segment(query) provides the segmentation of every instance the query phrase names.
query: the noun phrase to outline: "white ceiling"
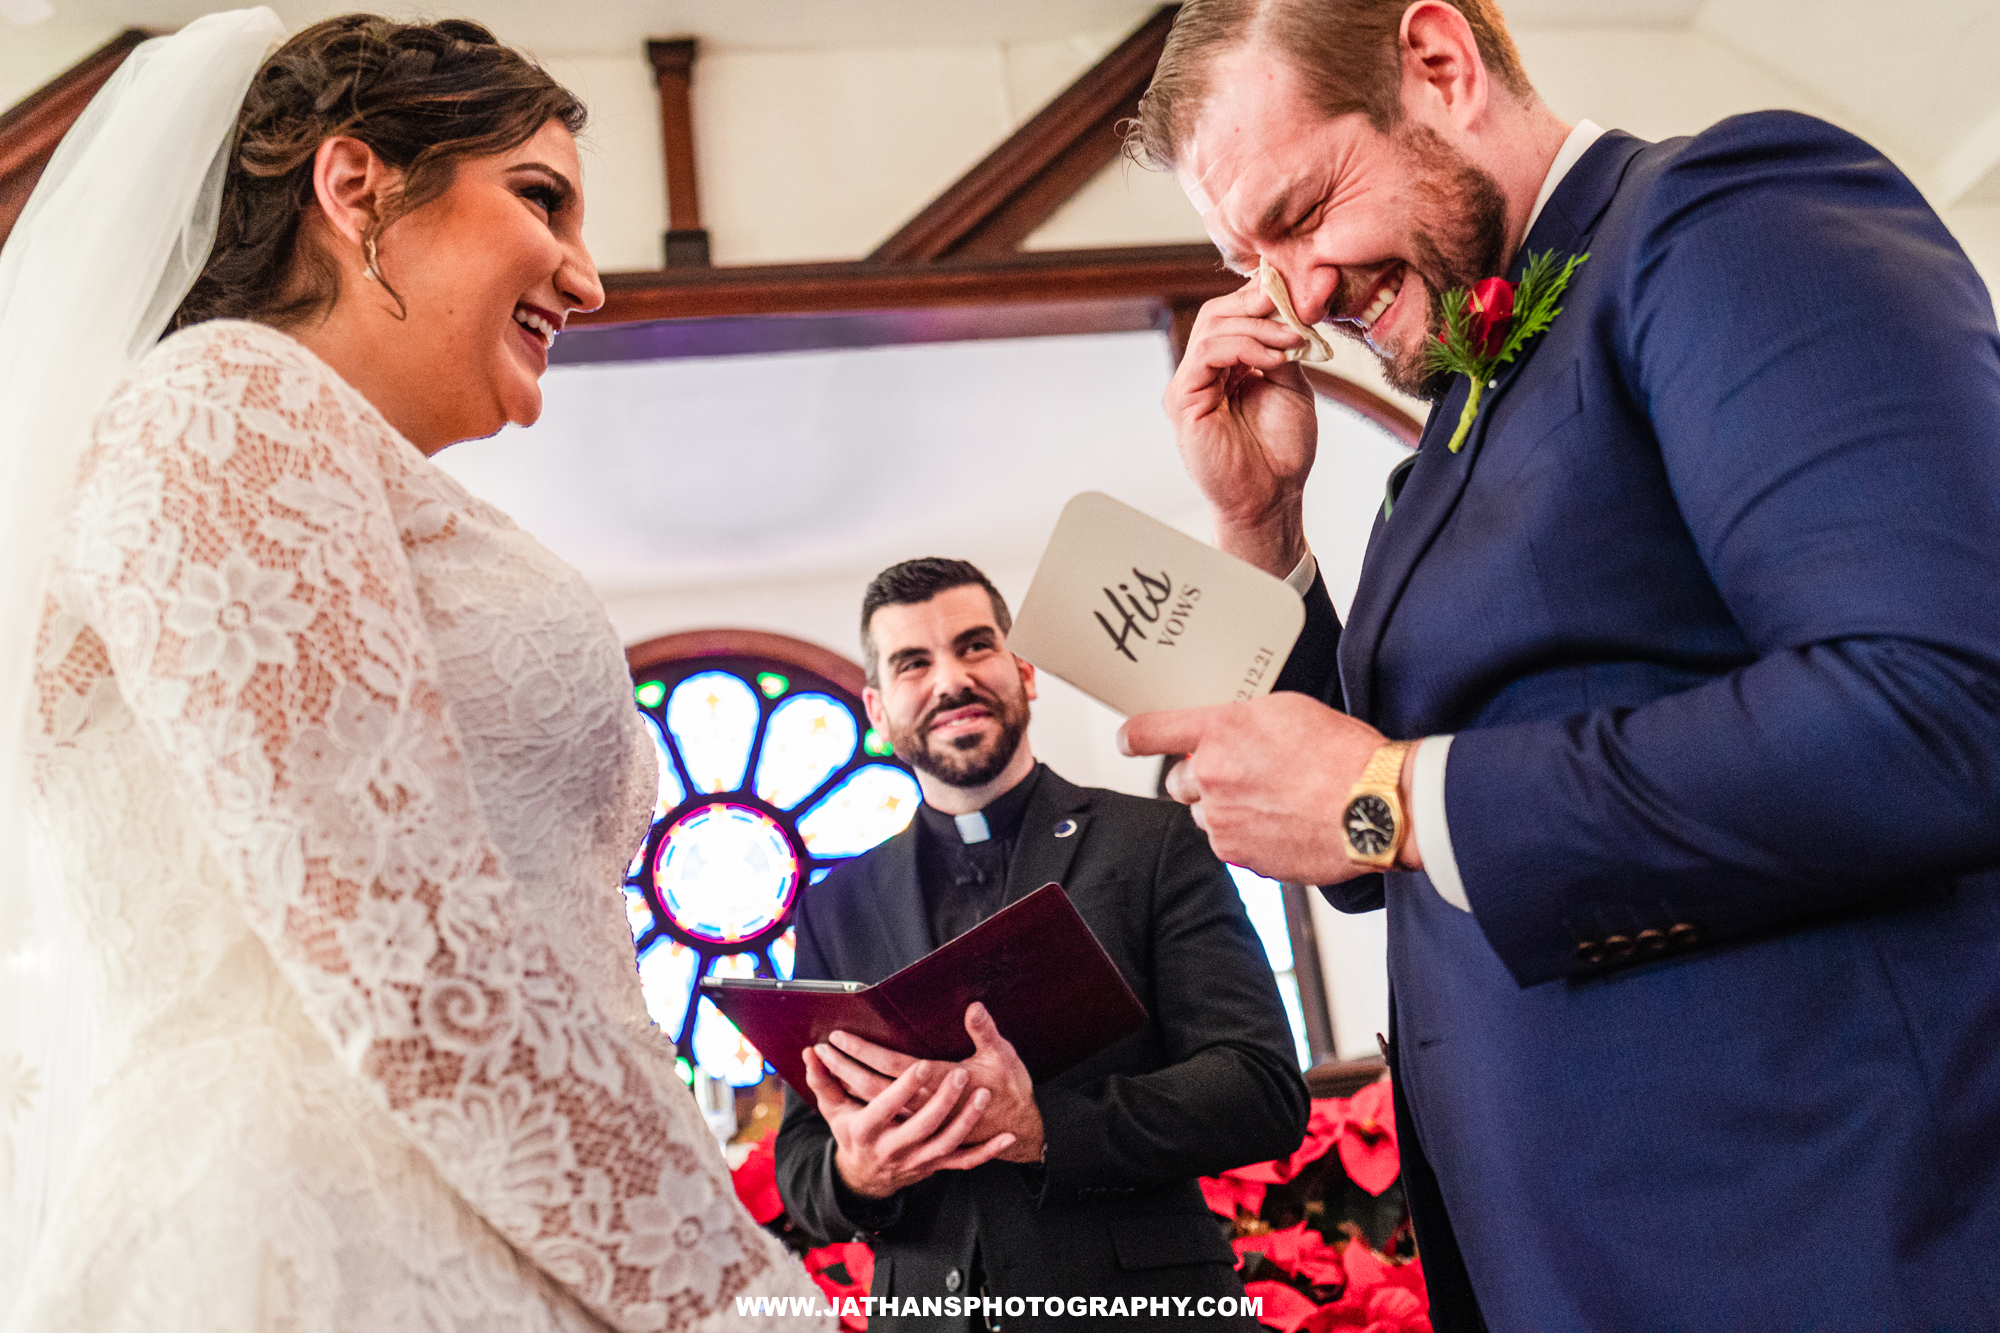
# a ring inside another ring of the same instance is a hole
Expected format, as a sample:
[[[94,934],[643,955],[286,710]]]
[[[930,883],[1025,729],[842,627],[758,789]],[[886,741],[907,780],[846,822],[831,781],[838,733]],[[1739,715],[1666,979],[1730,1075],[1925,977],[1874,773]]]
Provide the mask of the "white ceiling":
[[[545,55],[626,54],[646,38],[693,34],[720,46],[758,48],[950,45],[1041,40],[1133,28],[1156,7],[1152,0],[596,0],[586,4],[552,4],[542,0],[468,0],[432,5],[390,0],[361,7],[397,15],[474,16],[513,42]],[[1505,6],[1511,23],[1534,26],[1677,26],[1693,21],[1702,0],[1513,0]],[[210,0],[48,0],[60,22],[173,28],[218,6]],[[332,0],[271,0],[272,7],[293,26],[358,7]]]
[[[854,656],[856,611],[865,583],[885,565],[925,553],[973,559],[1017,605],[1062,506],[1077,492],[1100,489],[1206,540],[1207,508],[1181,468],[1160,400],[1170,369],[1163,335],[1131,333],[554,368],[544,380],[545,414],[536,426],[454,446],[438,462],[476,494],[496,504],[587,577],[627,642],[714,624],[779,631]],[[1318,465],[1307,488],[1308,535],[1339,607],[1350,600],[1386,473],[1405,452],[1387,433],[1348,410],[1322,404]],[[1067,688],[1046,683],[1038,712],[1037,751],[1074,778],[1148,792],[1154,768],[1118,757],[1109,737],[1117,718]]]

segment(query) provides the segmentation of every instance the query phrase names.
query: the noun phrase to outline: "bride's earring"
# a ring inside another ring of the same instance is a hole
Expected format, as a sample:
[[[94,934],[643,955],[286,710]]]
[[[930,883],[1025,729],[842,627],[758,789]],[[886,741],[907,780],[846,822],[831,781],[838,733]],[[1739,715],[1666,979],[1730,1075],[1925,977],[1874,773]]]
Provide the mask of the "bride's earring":
[[[377,264],[376,240],[372,237],[368,237],[364,243],[367,261],[363,274],[365,280],[373,282],[380,282],[381,278]]]

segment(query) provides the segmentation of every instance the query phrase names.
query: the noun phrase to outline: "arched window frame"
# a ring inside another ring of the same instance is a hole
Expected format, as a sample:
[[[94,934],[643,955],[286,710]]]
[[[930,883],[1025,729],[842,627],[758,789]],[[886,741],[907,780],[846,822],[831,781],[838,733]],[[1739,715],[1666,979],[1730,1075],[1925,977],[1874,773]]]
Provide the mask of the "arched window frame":
[[[909,773],[869,728],[861,695],[866,682],[861,667],[838,653],[789,636],[752,630],[712,629],[673,634],[634,645],[626,651],[638,705],[669,739],[663,759],[674,764],[683,798],[669,810],[658,813],[626,877],[626,892],[642,900],[647,921],[632,905],[634,935],[643,974],[655,948],[677,946],[695,951],[694,983],[725,959],[749,959],[755,976],[789,976],[789,958],[773,947],[788,937],[800,898],[818,875],[856,854],[814,856],[797,827],[798,821],[856,772],[873,763]],[[675,919],[654,881],[657,862],[668,831],[705,805],[746,806],[783,830],[799,868],[797,881],[783,910],[764,929],[723,943],[688,929]],[[675,686],[710,669],[728,672],[750,685],[760,711],[741,783],[729,792],[698,789],[675,744],[665,714]],[[807,794],[784,810],[757,794],[758,763],[773,714],[781,704],[804,693],[825,693],[853,712],[857,727],[854,751]],[[668,1033],[686,1057],[699,1061],[695,1028],[704,1006],[697,992],[686,1005],[676,1029]],[[760,684],[771,673],[785,678],[785,688],[773,693]],[[728,1080],[744,1087],[747,1070]],[[707,1069],[713,1077],[725,1077],[724,1069]],[[728,974],[743,974],[740,960]]]

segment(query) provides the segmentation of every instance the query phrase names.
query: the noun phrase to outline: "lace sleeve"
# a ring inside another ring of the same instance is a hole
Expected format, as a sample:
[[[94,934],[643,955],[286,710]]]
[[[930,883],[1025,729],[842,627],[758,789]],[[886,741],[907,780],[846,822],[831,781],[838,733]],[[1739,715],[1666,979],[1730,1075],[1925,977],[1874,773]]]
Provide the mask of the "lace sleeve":
[[[367,1084],[471,1207],[610,1325],[627,1330],[764,1323],[734,1314],[735,1294],[811,1294],[810,1281],[740,1206],[686,1094],[589,1000],[528,914],[483,821],[437,681],[434,658],[384,483],[384,463],[404,447],[301,355],[298,360],[188,361],[128,385],[99,421],[69,548],[69,584],[109,653],[120,691],[161,753],[256,929],[342,1063]]]

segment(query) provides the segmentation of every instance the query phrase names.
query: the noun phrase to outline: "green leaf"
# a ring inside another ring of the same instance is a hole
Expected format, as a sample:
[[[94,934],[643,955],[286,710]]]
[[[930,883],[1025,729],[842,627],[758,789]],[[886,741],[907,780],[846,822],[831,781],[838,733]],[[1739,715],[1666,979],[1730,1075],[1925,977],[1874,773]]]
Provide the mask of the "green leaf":
[[[1576,268],[1590,257],[1588,253],[1572,256],[1565,262],[1559,272],[1555,271],[1556,254],[1552,251],[1530,257],[1521,282],[1517,285],[1514,315],[1508,338],[1495,358],[1495,364],[1510,363],[1528,341],[1547,329],[1563,310],[1557,303]]]
[[[1427,362],[1431,371],[1464,374],[1475,379],[1483,378],[1488,369],[1484,358],[1480,358],[1471,350],[1469,336],[1468,289],[1456,289],[1443,295],[1441,301],[1445,322],[1442,339],[1430,342],[1427,347]]]

